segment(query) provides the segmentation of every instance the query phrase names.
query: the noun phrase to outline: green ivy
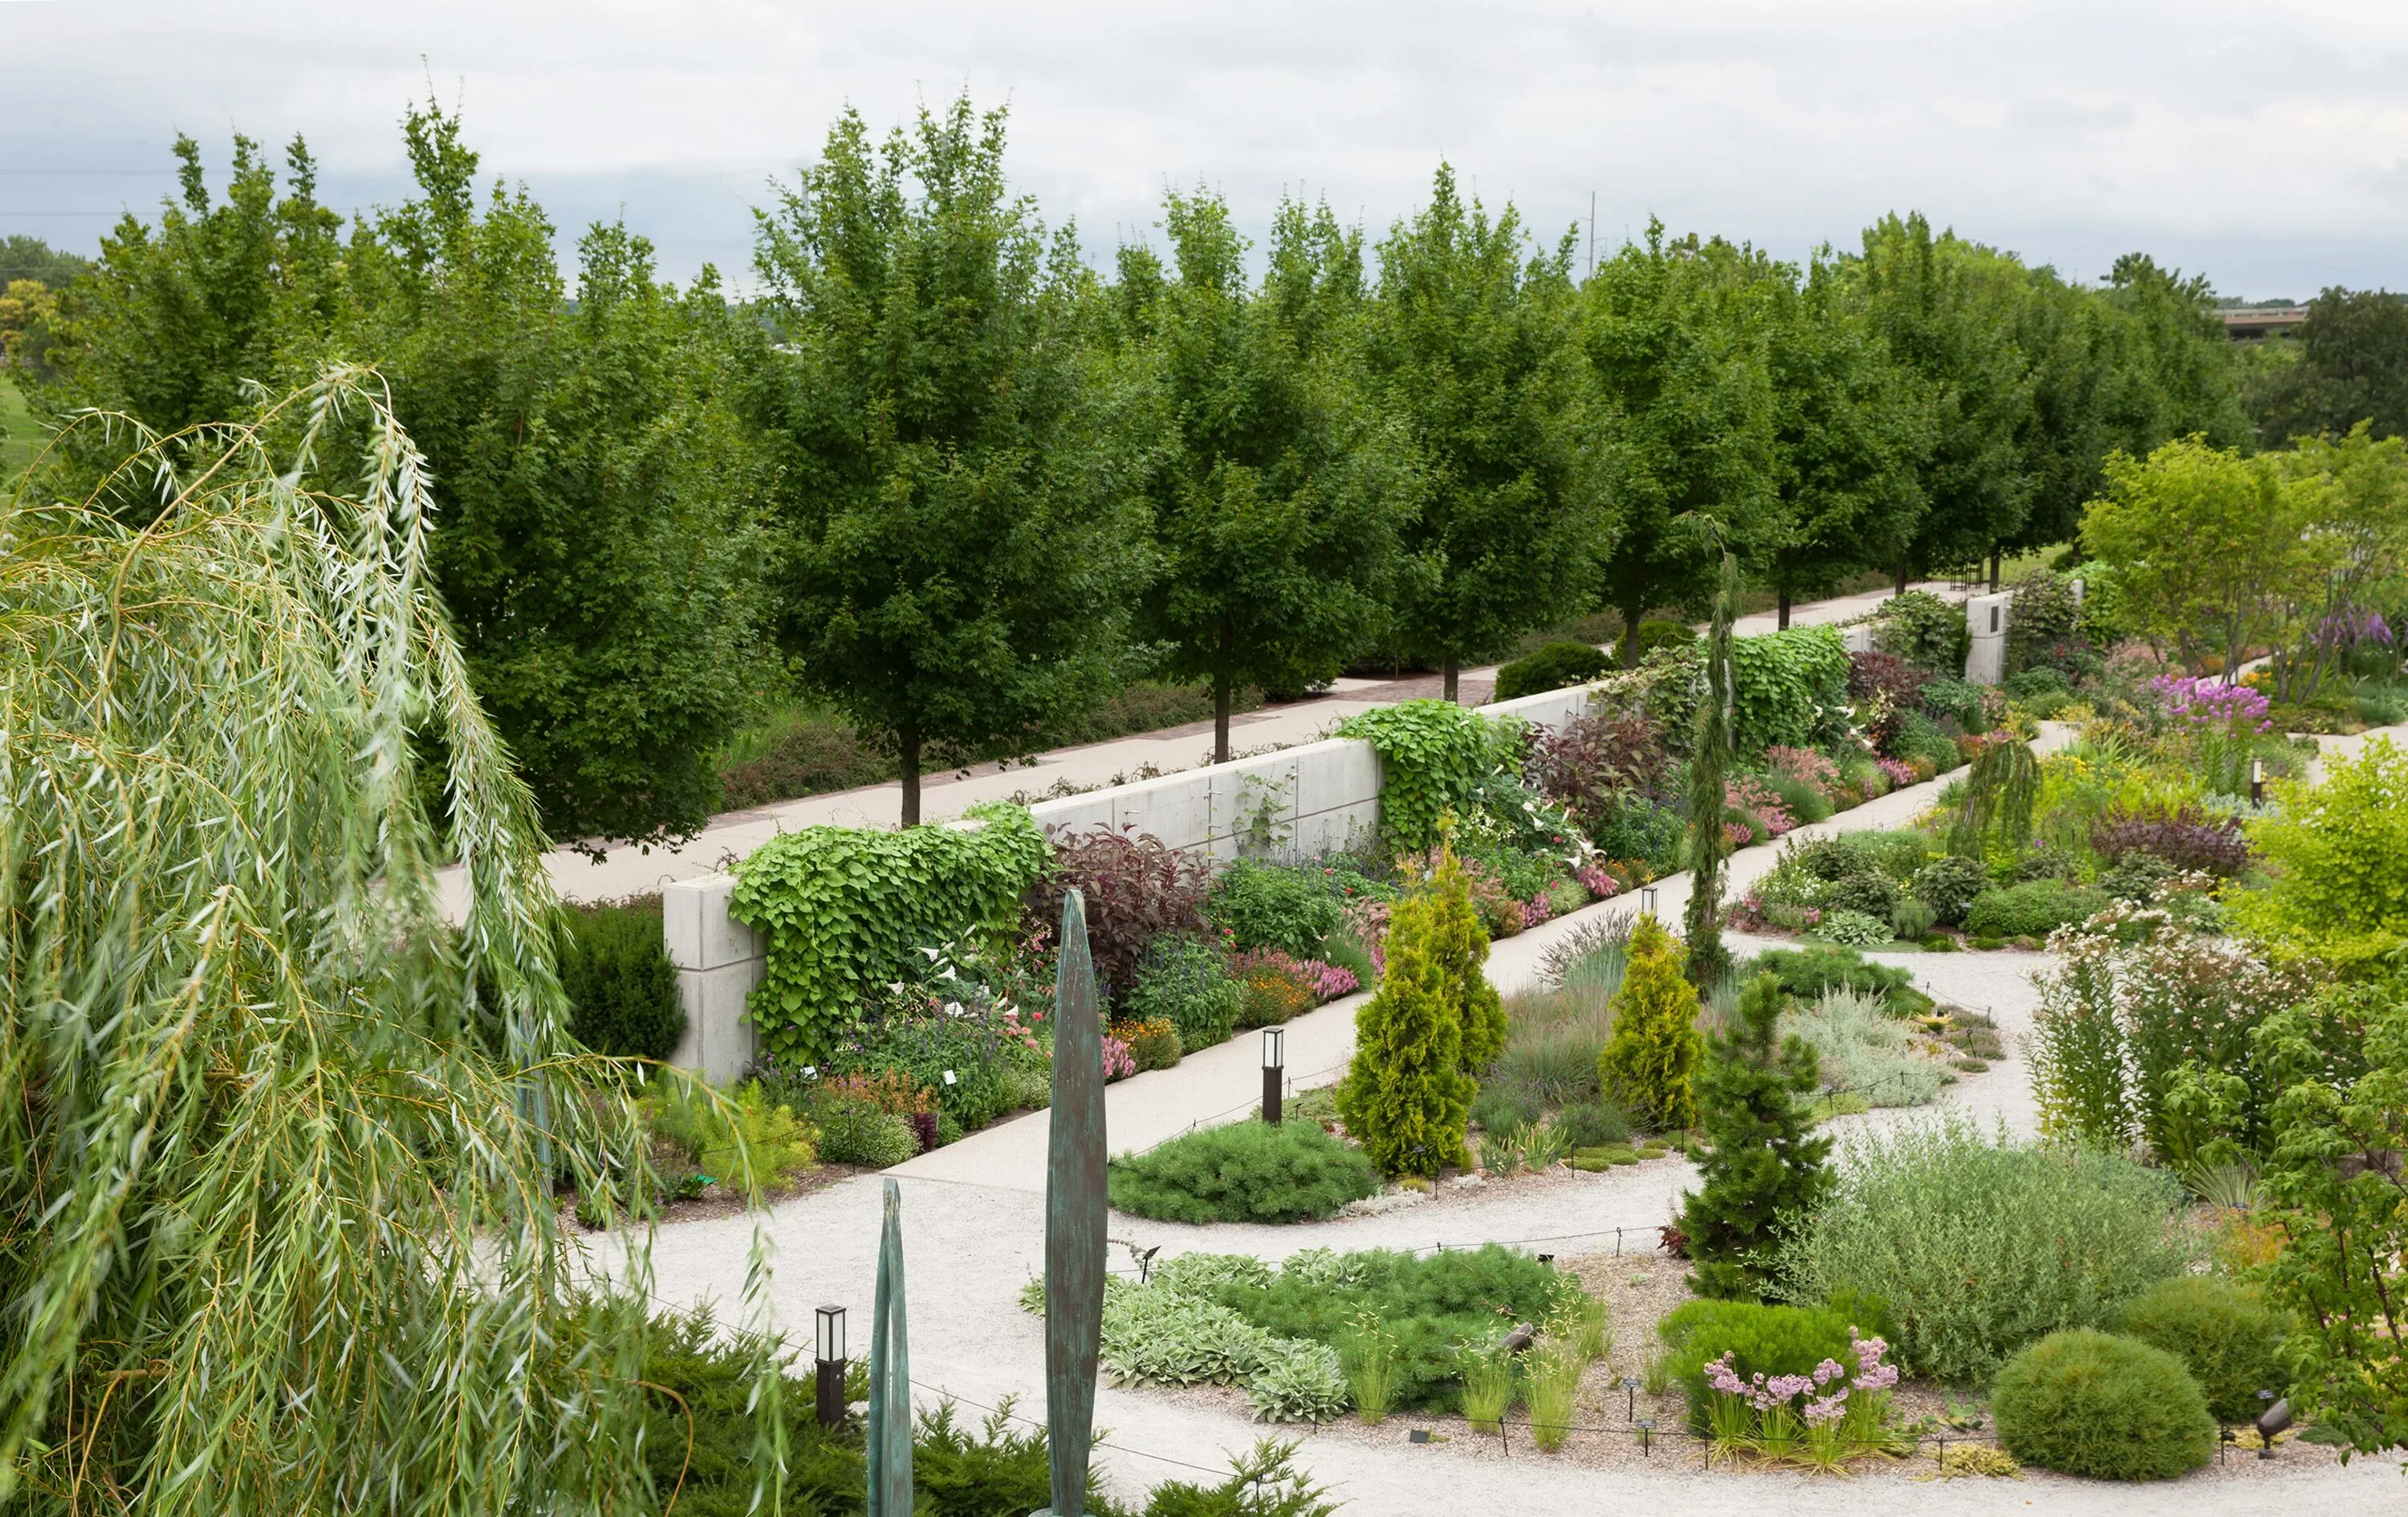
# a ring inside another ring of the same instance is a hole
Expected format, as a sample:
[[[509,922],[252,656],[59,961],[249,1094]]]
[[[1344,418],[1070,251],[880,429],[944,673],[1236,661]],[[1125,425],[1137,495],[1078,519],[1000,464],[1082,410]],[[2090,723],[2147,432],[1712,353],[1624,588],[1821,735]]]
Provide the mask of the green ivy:
[[[780,835],[738,865],[730,914],[762,934],[767,943],[767,971],[749,1000],[762,1049],[784,1064],[825,1062],[857,1024],[863,1000],[875,987],[896,978],[906,955],[921,946],[972,934],[992,937],[1009,934],[1017,920],[1020,895],[1045,871],[1052,851],[1025,808],[991,803],[970,808],[967,817],[985,823],[975,829],[933,824],[895,832],[823,826]]]
[[[1519,775],[1518,720],[1490,720],[1470,709],[1441,699],[1409,700],[1354,715],[1339,727],[1339,736],[1369,741],[1382,761],[1381,815],[1383,834],[1394,848],[1419,852],[1437,842],[1439,819],[1450,811],[1461,816],[1469,809],[1477,782],[1499,769]]]
[[[1773,744],[1810,748],[1823,708],[1843,703],[1851,662],[1841,633],[1831,626],[1799,627],[1735,640],[1732,648],[1734,720],[1733,747],[1742,752],[1757,752]]]

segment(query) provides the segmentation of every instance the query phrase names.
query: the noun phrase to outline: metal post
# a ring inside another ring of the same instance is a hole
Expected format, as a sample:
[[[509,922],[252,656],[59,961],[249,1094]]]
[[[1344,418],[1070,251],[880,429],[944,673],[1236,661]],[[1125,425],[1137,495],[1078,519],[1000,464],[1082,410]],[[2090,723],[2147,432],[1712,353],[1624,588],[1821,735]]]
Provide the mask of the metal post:
[[[1266,1123],[1275,1125],[1281,1123],[1284,1075],[1283,1029],[1277,1027],[1264,1028],[1263,1055],[1263,1118]]]
[[[816,1416],[821,1426],[832,1430],[842,1426],[847,1409],[845,1391],[846,1360],[822,1360],[816,1361]]]

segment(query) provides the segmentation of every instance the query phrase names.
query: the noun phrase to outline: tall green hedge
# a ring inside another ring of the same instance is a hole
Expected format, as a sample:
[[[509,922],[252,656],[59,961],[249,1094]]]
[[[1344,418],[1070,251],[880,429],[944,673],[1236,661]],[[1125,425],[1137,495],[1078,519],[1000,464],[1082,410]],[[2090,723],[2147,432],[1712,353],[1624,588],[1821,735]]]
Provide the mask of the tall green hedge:
[[[865,997],[894,977],[905,955],[924,943],[1010,933],[1017,919],[1020,896],[1043,873],[1051,850],[1025,808],[995,803],[970,808],[967,817],[984,823],[974,830],[937,824],[893,832],[819,826],[776,837],[738,865],[730,913],[767,939],[767,971],[749,1001],[763,1047],[782,1063],[824,1061],[855,1024]]]
[[[1813,625],[1733,640],[1733,748],[1741,752],[1758,752],[1770,744],[1810,748],[1823,709],[1844,703],[1851,662],[1841,633],[1834,627]]]

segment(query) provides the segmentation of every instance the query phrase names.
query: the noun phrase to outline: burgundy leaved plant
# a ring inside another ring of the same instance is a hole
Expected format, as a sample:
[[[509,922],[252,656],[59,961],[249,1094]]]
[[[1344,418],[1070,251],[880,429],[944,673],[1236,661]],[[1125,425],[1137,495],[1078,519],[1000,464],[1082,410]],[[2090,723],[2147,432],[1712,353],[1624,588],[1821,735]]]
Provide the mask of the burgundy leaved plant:
[[[2227,816],[2211,817],[2194,804],[2186,804],[2169,814],[2151,815],[2114,811],[2093,823],[2090,839],[2093,852],[2111,865],[2132,852],[2151,854],[2186,870],[2197,870],[2221,878],[2236,877],[2248,866],[2249,847],[2237,818]]]

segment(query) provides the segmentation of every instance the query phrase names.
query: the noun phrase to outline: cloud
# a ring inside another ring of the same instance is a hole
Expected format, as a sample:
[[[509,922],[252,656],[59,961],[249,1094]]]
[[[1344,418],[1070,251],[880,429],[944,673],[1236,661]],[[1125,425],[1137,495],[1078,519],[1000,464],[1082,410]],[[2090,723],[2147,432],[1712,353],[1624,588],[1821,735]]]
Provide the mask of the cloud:
[[[832,117],[850,104],[881,128],[962,90],[1012,110],[1012,172],[1055,222],[1074,218],[1096,253],[1151,226],[1164,185],[1213,184],[1257,229],[1283,191],[1322,196],[1377,233],[1418,204],[1441,156],[1494,203],[1511,197],[1545,237],[1597,207],[1600,242],[1643,226],[1649,213],[1799,256],[1890,209],[1917,207],[1965,233],[2085,276],[2100,274],[2117,252],[2143,247],[2237,290],[2408,280],[2390,251],[2407,232],[2408,100],[2394,86],[2408,57],[2408,7],[2085,0],[1692,0],[1686,5],[1246,0],[1212,7],[1057,0],[838,6],[752,0],[416,0],[408,7],[122,0],[8,6],[13,97],[0,168],[159,165],[177,129],[200,136],[219,163],[233,129],[275,142],[305,132],[338,203],[363,204],[406,193],[395,119],[427,86],[462,102],[487,170],[527,180],[566,228],[619,211],[660,244],[670,271],[743,266],[764,181],[813,157]],[[107,222],[11,214],[151,201],[147,180],[0,175],[0,228],[87,242]]]

